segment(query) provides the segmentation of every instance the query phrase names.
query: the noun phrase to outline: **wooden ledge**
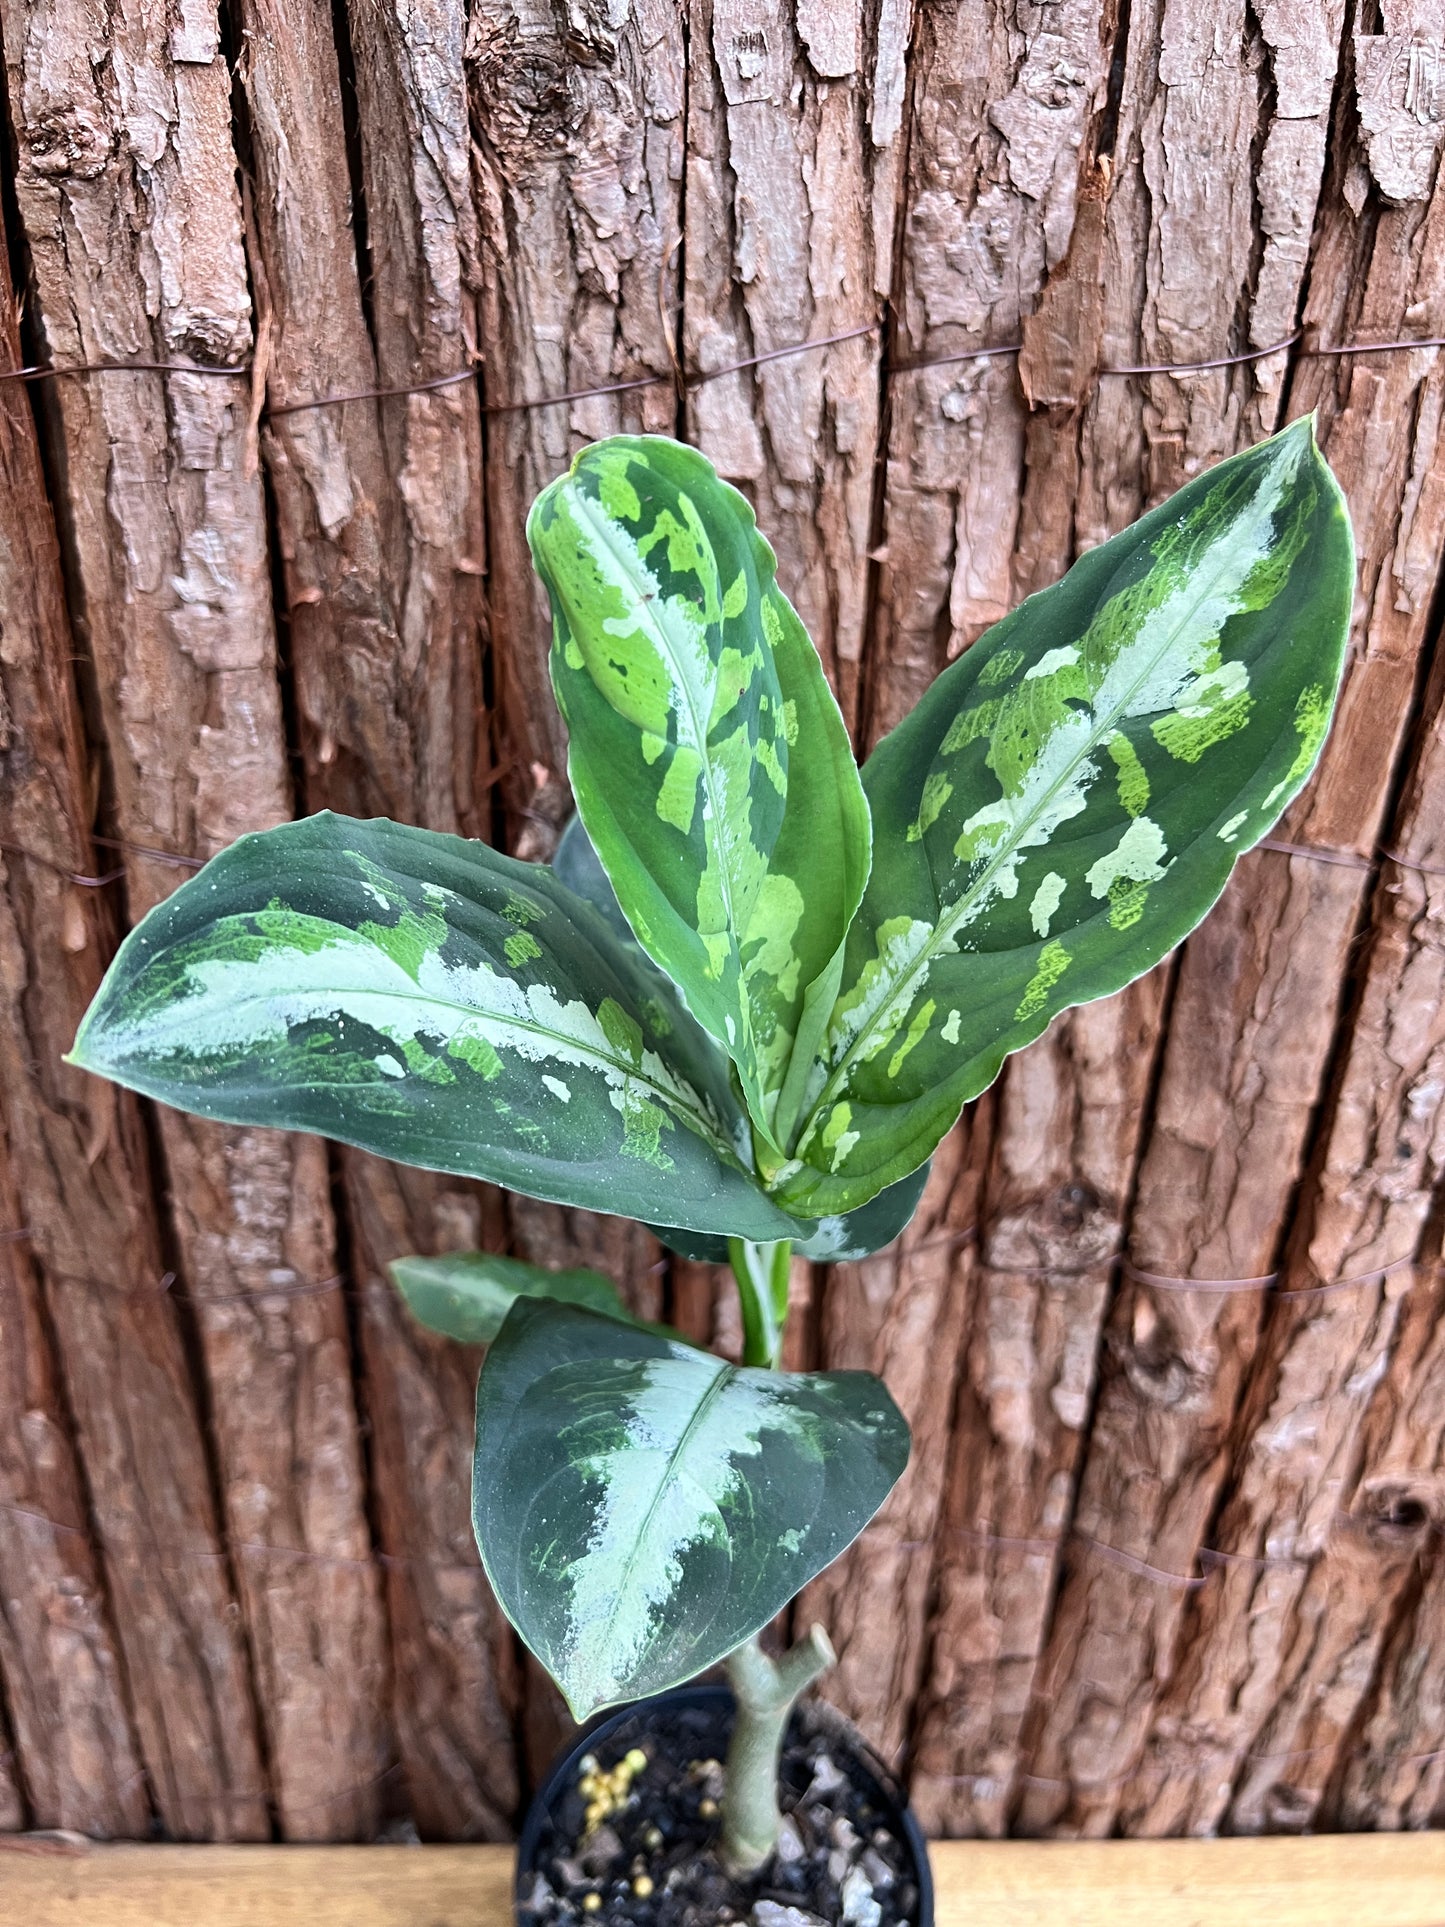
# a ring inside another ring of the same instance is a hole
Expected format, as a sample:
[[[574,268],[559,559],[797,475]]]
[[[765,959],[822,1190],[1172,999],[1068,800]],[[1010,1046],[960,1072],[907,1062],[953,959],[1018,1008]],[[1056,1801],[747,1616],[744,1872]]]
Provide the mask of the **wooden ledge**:
[[[1206,1841],[1074,1843],[938,1843],[933,1850],[940,1927],[1445,1927],[1445,1833]],[[0,1927],[274,1927],[508,1927],[511,1851],[492,1847],[334,1847],[94,1846],[51,1836],[0,1836]]]

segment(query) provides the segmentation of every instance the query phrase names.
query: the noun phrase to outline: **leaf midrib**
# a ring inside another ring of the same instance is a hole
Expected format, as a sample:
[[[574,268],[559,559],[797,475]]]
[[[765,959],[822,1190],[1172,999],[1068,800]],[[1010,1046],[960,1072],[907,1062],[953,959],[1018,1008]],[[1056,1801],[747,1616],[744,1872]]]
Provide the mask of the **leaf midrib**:
[[[739,1374],[739,1368],[720,1362],[716,1375],[698,1403],[669,1455],[664,1473],[658,1480],[655,1492],[625,1562],[621,1581],[617,1588],[616,1602],[605,1623],[608,1645],[612,1642],[624,1599],[630,1587],[637,1562],[645,1545],[649,1542],[652,1525],[665,1490],[676,1475],[676,1470],[705,1415],[727,1387]],[[691,1366],[693,1361],[680,1361],[669,1358],[667,1362]]]
[[[410,992],[388,988],[380,990],[350,991],[352,995],[372,996],[458,1013],[465,1017],[481,1018],[566,1047],[569,1051],[587,1060],[593,1067],[609,1067],[654,1092],[661,1103],[681,1117],[696,1123],[698,1134],[733,1167],[742,1170],[734,1150],[710,1124],[705,1113],[680,1102],[674,1094],[634,1065],[540,1024],[484,1010],[479,1007],[420,991]],[[228,999],[231,1008],[269,1002],[273,993],[245,992]],[[329,993],[323,989],[316,994],[343,996],[340,991]],[[338,1007],[344,1013],[344,1001]]]
[[[753,1036],[749,1000],[744,993],[740,938],[733,898],[733,881],[722,843],[722,814],[718,806],[714,768],[706,729],[701,726],[693,690],[669,644],[665,627],[655,618],[651,603],[638,594],[636,606],[639,621],[653,634],[661,651],[673,667],[675,685],[682,690],[699,756],[708,802],[703,824],[704,836],[717,860],[727,918],[728,935],[738,983],[738,1005],[752,1073],[750,1081],[757,1086],[757,1054]],[[610,540],[611,518],[594,515],[592,501],[578,488],[576,495],[580,516],[589,523],[598,539],[613,557],[624,577],[628,574],[627,558]]]
[[[935,929],[927,944],[876,1008],[881,1011],[891,1008],[903,991],[909,991],[909,1010],[917,993],[910,988],[925,966],[930,966],[943,942],[958,928],[967,910],[1022,845],[1023,838],[1074,771],[1117,726],[1132,699],[1176,641],[1180,629],[1226,571],[1227,557],[1211,575],[1207,587],[1174,626],[1163,644],[1132,683],[1105,723],[1096,728],[1087,744],[1045,792],[1010,844],[1004,846],[986,870]],[[857,1036],[827,1081],[798,1140],[805,1140],[829,1105],[833,1102],[863,1043],[871,1037],[878,1021],[876,1017]],[[925,838],[924,853],[937,897],[937,886]]]

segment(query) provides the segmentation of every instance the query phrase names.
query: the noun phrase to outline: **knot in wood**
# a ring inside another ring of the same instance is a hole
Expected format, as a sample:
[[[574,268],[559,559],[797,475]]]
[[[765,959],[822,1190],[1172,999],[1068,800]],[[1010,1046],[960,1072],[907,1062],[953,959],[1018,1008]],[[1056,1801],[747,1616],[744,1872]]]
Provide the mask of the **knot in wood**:
[[[23,131],[24,146],[33,172],[47,179],[93,180],[105,171],[116,148],[113,131],[97,119],[80,104],[66,103],[45,111],[26,121]]]
[[[1382,1478],[1368,1483],[1360,1491],[1355,1518],[1375,1545],[1388,1552],[1414,1554],[1424,1549],[1445,1527],[1445,1484],[1423,1479]]]

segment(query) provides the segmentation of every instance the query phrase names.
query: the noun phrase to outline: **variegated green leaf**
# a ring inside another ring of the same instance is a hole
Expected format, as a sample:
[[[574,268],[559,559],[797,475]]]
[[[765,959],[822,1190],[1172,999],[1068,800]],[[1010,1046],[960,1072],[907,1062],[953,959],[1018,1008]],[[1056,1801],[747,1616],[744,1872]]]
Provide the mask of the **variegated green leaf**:
[[[426,1328],[464,1343],[491,1345],[509,1311],[519,1297],[533,1297],[574,1305],[626,1323],[633,1322],[613,1282],[598,1272],[585,1268],[551,1271],[511,1257],[481,1252],[462,1252],[430,1257],[414,1256],[391,1262],[389,1271],[412,1316]]]
[[[697,1229],[769,1239],[791,1236],[799,1227],[767,1200],[741,1161],[748,1153],[748,1123],[732,1092],[726,1060],[681,1006],[656,971],[546,869],[516,862],[462,838],[326,814],[240,839],[147,916],[122,946],[80,1031],[71,1061],[183,1109],[226,1121],[317,1131],[414,1165],[484,1177],[549,1200],[650,1217],[675,1217]]]
[[[858,1535],[908,1461],[908,1429],[880,1380],[859,1371],[796,1376],[738,1368],[676,1342],[575,1309],[522,1298],[510,1313],[484,1364],[478,1391],[473,1509],[478,1545],[495,1593],[523,1638],[556,1679],[579,1719],[608,1704],[656,1692],[697,1675],[758,1630]]]
[[[820,1262],[838,1262],[861,1259],[890,1245],[910,1222],[922,1196],[931,1166],[927,1161],[915,1171],[885,1189],[866,1204],[844,1215],[825,1217],[814,1224],[806,1236],[800,1236],[792,1247],[798,1255]],[[653,1225],[648,1227],[667,1247],[694,1261],[723,1265],[730,1262],[729,1240],[706,1234]]]
[[[528,536],[554,611],[553,681],[570,734],[569,771],[581,818],[639,943],[676,981],[695,1016],[732,1056],[754,1122],[765,1176],[797,1110],[805,1069],[833,1004],[844,934],[861,897],[869,865],[869,817],[844,727],[811,641],[774,580],[775,559],[744,499],[695,451],[667,439],[619,437],[590,447],[535,501]],[[800,1031],[799,1069],[790,1087],[787,1077]]]
[[[872,880],[848,941],[843,979],[795,1155],[774,1193],[798,1214],[846,1213],[924,1159],[969,1099],[1062,1009],[1118,990],[1175,946],[1215,902],[1238,855],[1265,834],[1312,770],[1329,723],[1343,661],[1355,570],[1344,500],[1304,421],[1194,481],[1127,531],[1083,557],[1061,584],[1029,599],[943,673],[911,716],[881,744],[864,773],[878,841]]]

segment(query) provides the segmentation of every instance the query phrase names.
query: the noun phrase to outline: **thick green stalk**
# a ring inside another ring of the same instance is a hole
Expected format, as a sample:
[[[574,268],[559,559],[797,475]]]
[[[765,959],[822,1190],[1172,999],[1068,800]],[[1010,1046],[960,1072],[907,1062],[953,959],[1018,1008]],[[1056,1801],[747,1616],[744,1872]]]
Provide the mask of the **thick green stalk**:
[[[823,1629],[815,1624],[807,1636],[776,1661],[764,1653],[756,1637],[744,1643],[727,1660],[726,1669],[738,1708],[726,1765],[726,1783],[720,1851],[725,1866],[734,1876],[745,1876],[763,1869],[777,1848],[780,1823],[777,1789],[782,1740],[791,1711],[800,1694],[834,1663],[836,1655]]]
[[[777,1369],[780,1363],[784,1329],[788,1310],[788,1289],[791,1243],[757,1243],[732,1237],[729,1241],[731,1265],[739,1289],[744,1335],[744,1365]]]

